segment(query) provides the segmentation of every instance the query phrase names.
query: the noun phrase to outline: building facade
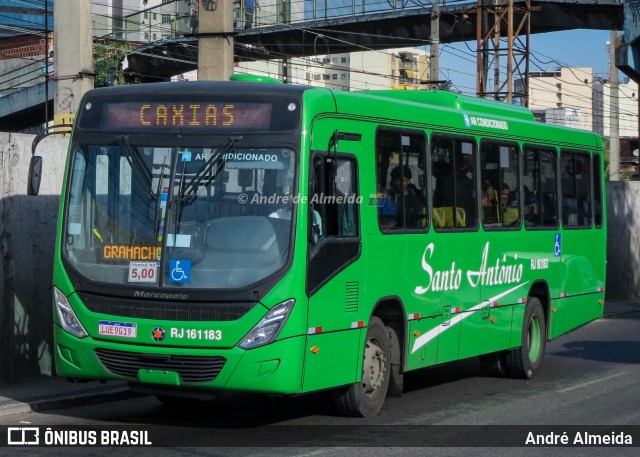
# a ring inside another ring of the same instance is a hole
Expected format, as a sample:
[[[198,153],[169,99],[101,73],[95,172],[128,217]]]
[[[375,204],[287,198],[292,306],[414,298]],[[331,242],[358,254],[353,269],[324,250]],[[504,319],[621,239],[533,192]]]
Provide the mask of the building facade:
[[[382,51],[367,51],[341,54],[321,55],[306,58],[292,59],[287,63],[291,82],[346,91],[359,90],[415,90],[428,88],[424,83],[428,78],[428,51],[418,48],[401,48]],[[236,72],[257,74],[280,78],[282,63],[277,61],[262,61],[260,62],[244,62],[237,65]]]
[[[529,108],[535,113],[545,113],[546,122],[589,130],[593,130],[592,84],[593,79],[592,68],[568,67],[554,69],[529,73]],[[517,91],[521,91],[522,81],[517,79],[515,86]]]
[[[53,8],[54,0],[43,1],[39,2],[28,2],[16,0],[0,0],[0,38],[22,35],[37,34],[43,31],[47,22],[51,31],[53,28]]]
[[[617,115],[619,135],[622,138],[637,138],[639,130],[638,106],[639,94],[638,84],[630,80],[626,79],[619,83],[617,93],[618,111]],[[608,138],[611,134],[611,120],[614,115],[611,111],[612,101],[612,97],[616,95],[616,91],[612,91],[611,83],[608,80],[598,79],[593,83],[593,102],[594,124],[594,131]]]

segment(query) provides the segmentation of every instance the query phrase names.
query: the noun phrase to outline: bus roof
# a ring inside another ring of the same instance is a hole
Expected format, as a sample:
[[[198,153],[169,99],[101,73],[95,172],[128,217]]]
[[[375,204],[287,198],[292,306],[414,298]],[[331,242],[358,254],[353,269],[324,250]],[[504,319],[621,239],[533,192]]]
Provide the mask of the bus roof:
[[[600,147],[603,139],[597,134],[589,131],[538,122],[531,111],[525,107],[443,91],[421,90],[394,91],[389,90],[354,92],[332,91],[338,112],[360,116],[387,118],[418,124],[427,124],[472,135],[481,133],[520,138],[526,141],[534,141],[543,140],[566,145],[570,144],[591,147]],[[376,112],[382,114],[376,117]]]
[[[492,100],[468,96],[447,91],[431,90],[390,90],[386,91],[364,91],[359,93],[365,94],[369,94],[394,100],[418,103],[440,108],[447,108],[461,111],[474,112],[481,112],[485,114],[504,116],[516,119],[533,121],[534,117],[530,110],[524,107],[509,104]]]

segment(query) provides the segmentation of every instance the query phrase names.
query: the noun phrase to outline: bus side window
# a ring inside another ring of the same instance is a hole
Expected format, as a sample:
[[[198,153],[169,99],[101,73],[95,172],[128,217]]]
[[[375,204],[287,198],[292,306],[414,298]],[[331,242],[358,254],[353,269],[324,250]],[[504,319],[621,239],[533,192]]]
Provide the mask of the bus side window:
[[[561,169],[562,199],[563,211],[562,213],[563,225],[570,227],[587,227],[592,225],[591,177],[592,177],[590,156],[585,152],[571,151],[571,152],[563,150],[561,154],[562,171]]]
[[[520,215],[520,179],[519,162],[520,156],[517,144],[500,141],[488,140],[482,140],[480,149],[482,194],[481,199],[483,226],[492,228],[511,227],[517,227],[521,226]]]
[[[593,174],[594,202],[594,222],[597,227],[602,227],[603,223],[603,209],[602,186],[602,171],[600,155],[595,153],[592,158],[593,162],[593,168],[592,166]]]
[[[435,182],[432,198],[433,202],[433,222],[435,227],[439,229],[473,227],[477,227],[477,210],[478,198],[476,190],[477,176],[476,153],[476,147],[474,139],[466,139],[436,134],[432,137],[431,152],[432,177]]]
[[[525,226],[532,228],[546,227],[553,228],[557,227],[559,215],[557,179],[557,156],[554,149],[531,146],[525,146],[524,151],[523,178],[524,200],[524,218]]]
[[[376,135],[376,177],[378,224],[380,229],[385,232],[400,230],[425,231],[428,225],[427,216],[426,179],[426,138],[422,132],[415,131],[381,128]]]
[[[310,193],[310,200],[309,225],[310,229],[309,240],[315,245],[322,237],[349,237],[358,236],[357,211],[357,191],[355,177],[355,163],[352,159],[334,158],[323,156],[315,156],[313,164],[313,175]]]

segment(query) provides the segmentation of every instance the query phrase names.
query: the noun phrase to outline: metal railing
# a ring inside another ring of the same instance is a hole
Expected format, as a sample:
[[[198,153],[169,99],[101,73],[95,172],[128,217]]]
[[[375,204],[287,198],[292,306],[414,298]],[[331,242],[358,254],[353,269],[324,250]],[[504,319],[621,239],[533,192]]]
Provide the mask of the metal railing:
[[[262,28],[283,25],[301,24],[305,22],[363,16],[371,14],[423,9],[430,10],[436,0],[257,0],[261,8],[254,10],[254,28]],[[197,33],[197,13],[194,7],[195,0],[175,0],[123,17],[122,30],[115,30],[109,36],[137,42],[152,42]],[[246,22],[241,0],[217,0],[221,1],[234,1],[234,29],[239,31],[245,29]],[[474,0],[439,0],[441,5],[466,4],[475,4]]]
[[[22,61],[19,66],[2,66],[0,73],[0,97],[16,92],[28,87],[45,82],[44,58],[40,61],[34,60],[25,64]]]

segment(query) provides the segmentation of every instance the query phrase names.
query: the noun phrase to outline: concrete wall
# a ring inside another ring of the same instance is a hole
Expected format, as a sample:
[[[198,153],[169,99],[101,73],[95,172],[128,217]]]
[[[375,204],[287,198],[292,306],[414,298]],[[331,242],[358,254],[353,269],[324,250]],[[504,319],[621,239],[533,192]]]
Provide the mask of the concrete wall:
[[[606,298],[631,298],[640,297],[640,182],[634,181],[607,182],[608,241],[607,252],[607,273]]]
[[[37,84],[43,83],[45,79],[43,68],[43,64],[44,54],[28,60],[22,59],[0,60],[0,96],[4,96],[24,89]]]
[[[8,382],[40,375],[49,375],[53,373],[52,349],[52,312],[51,285],[54,244],[59,199],[68,140],[64,138],[48,137],[39,144],[38,151],[45,161],[40,196],[30,197],[26,195],[28,169],[33,135],[0,133],[0,259],[0,367],[0,381]]]
[[[32,198],[26,195],[26,183],[33,135],[0,133],[0,264],[0,381],[8,382],[36,376],[53,374],[52,347],[52,312],[51,283],[55,233],[60,192],[67,147],[67,138],[50,137],[39,143],[38,152],[44,159],[44,169],[40,195]],[[627,298],[640,297],[640,182],[610,182],[607,186],[608,196],[607,200],[609,239],[608,249],[607,298]]]

